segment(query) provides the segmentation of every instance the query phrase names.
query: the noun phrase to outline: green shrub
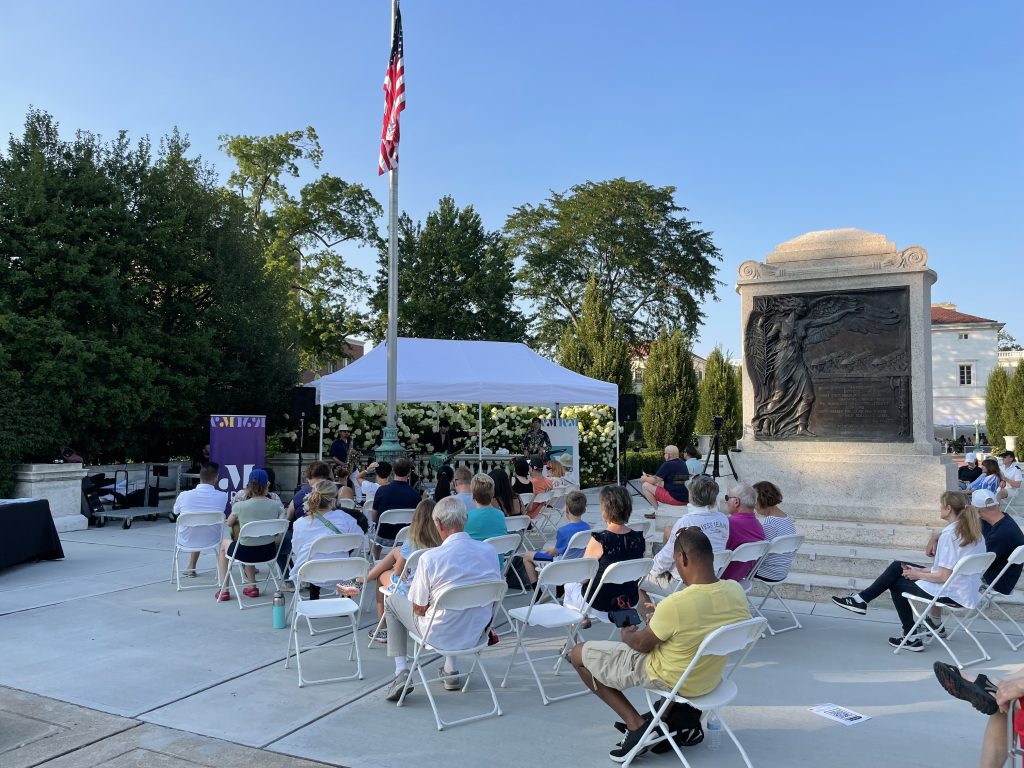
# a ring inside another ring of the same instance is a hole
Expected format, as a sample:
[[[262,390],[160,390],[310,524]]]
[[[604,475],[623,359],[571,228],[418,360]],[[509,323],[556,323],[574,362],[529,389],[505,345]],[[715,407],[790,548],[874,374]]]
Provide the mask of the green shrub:
[[[662,451],[649,451],[630,451],[622,454],[623,471],[622,479],[638,479],[644,471],[650,474],[656,473],[665,459]]]

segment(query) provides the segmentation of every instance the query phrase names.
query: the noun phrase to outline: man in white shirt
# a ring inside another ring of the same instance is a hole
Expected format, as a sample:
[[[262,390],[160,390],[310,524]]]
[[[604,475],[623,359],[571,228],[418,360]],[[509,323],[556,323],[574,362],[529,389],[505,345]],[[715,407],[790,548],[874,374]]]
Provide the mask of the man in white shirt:
[[[1001,489],[997,495],[998,499],[1012,498],[1016,495],[1024,477],[1016,462],[1014,451],[1004,451],[1000,456],[1002,463],[1001,469],[1003,477],[1005,481],[1005,488]]]
[[[442,545],[425,551],[416,567],[407,597],[396,591],[386,602],[385,611],[388,629],[388,656],[395,659],[396,677],[389,687],[386,696],[387,701],[398,701],[409,678],[407,653],[409,628],[414,629],[420,637],[434,618],[427,641],[440,647],[465,648],[477,645],[492,620],[493,607],[479,607],[460,610],[447,610],[433,618],[432,600],[440,591],[452,586],[501,581],[497,552],[489,544],[472,540],[464,530],[469,515],[465,506],[457,497],[448,497],[437,503],[431,515],[442,540]],[[463,683],[457,668],[457,657],[446,657],[442,673],[445,690],[459,690]],[[414,687],[409,683],[407,696]]]
[[[672,593],[681,578],[673,559],[674,542],[677,534],[681,529],[693,526],[699,527],[709,539],[714,555],[726,550],[729,533],[728,517],[717,509],[719,486],[711,476],[698,475],[690,483],[690,502],[686,511],[665,533],[665,543],[655,556],[653,565],[647,577],[640,584],[643,593],[652,593],[663,596]],[[647,599],[641,594],[641,603]]]
[[[190,513],[215,511],[226,513],[228,502],[228,493],[216,488],[219,472],[219,465],[215,462],[207,462],[201,465],[199,483],[194,489],[181,492],[176,498],[173,508],[173,513],[178,516]],[[191,536],[193,532],[187,528],[178,530],[178,544],[187,550],[192,546]],[[191,552],[188,566],[184,573],[185,577],[195,577],[200,552]]]

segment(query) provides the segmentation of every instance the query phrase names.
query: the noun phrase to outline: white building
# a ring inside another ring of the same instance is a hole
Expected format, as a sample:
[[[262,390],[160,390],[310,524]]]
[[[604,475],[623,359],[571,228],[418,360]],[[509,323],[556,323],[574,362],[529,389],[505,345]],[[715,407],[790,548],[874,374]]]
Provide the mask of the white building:
[[[959,312],[955,304],[936,304],[931,307],[932,331],[933,415],[936,435],[949,436],[952,427],[957,426],[956,434],[973,433],[975,421],[980,422],[980,430],[984,431],[986,412],[985,392],[989,375],[1000,363],[997,334],[1004,324],[996,321]]]
[[[998,363],[1000,367],[1007,368],[1011,374],[1024,359],[1024,350],[1006,350],[998,352]]]

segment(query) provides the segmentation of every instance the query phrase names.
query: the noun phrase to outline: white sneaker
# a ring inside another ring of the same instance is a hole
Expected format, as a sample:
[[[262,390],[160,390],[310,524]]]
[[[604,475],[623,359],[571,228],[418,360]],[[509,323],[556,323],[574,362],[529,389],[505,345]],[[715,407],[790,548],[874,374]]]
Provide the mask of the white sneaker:
[[[443,668],[440,676],[443,683],[444,690],[449,691],[458,691],[463,687],[465,680],[460,674],[458,670],[446,671]]]

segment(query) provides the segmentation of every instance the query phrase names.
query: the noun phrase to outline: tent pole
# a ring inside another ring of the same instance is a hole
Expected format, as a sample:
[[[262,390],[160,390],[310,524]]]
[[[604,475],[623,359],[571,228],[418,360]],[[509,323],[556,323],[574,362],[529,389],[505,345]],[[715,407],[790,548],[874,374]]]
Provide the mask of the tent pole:
[[[482,449],[483,445],[482,434],[482,402],[478,404],[478,454],[479,458],[478,463],[479,471],[483,472],[482,457]]]
[[[616,481],[617,485],[621,483],[620,470],[621,472],[620,449],[619,427],[618,420],[618,410],[616,406],[613,411],[614,418],[615,432]]]

